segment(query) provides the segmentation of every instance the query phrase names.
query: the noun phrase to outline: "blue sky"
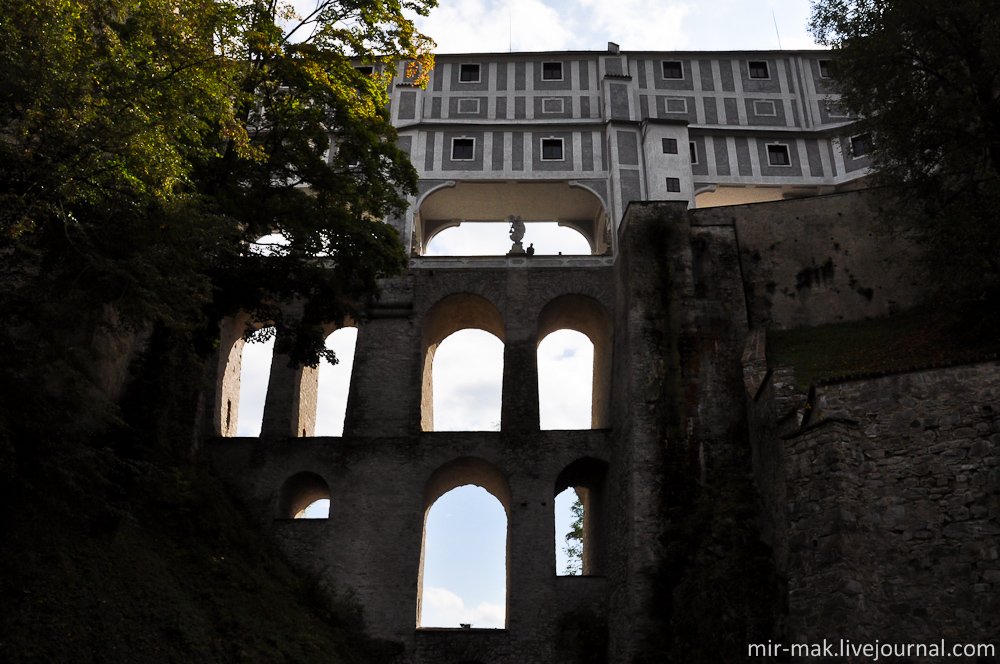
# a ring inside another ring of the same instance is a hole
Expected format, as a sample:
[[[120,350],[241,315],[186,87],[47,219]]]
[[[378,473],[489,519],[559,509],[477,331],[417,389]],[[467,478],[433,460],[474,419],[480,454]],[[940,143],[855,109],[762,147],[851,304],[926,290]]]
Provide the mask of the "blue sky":
[[[657,50],[769,50],[784,49],[817,48],[807,30],[809,0],[708,0],[694,1],[602,0],[443,0],[428,18],[417,18],[418,29],[436,40],[438,53],[523,52],[554,50],[605,50],[610,40],[626,51]],[[428,513],[423,602],[425,626],[454,626],[467,621],[478,627],[503,627],[506,519],[500,502],[478,487],[464,487],[444,495]],[[502,344],[486,332],[464,331],[443,341],[435,358],[435,428],[491,430],[498,424]],[[543,428],[589,428],[590,379],[592,348],[583,336],[556,332],[539,345],[540,404]],[[506,224],[466,224],[439,234],[427,248],[430,255],[498,255],[510,248]],[[334,346],[343,364],[322,369],[319,435],[339,435],[354,343],[341,334]],[[244,350],[243,394],[240,407],[240,435],[257,435],[271,349],[258,344]],[[533,224],[528,226],[523,246],[533,242],[538,253],[589,253],[583,238],[553,225]],[[556,502],[556,532],[557,570],[564,570],[563,535],[569,527],[571,495],[564,494]],[[300,15],[315,3],[308,0],[294,1]]]

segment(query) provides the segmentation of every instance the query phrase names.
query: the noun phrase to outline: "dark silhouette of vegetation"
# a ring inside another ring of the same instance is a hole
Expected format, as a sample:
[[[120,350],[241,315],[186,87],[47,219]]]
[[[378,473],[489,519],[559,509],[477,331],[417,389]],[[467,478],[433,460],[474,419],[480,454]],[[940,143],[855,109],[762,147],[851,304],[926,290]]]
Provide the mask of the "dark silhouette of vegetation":
[[[956,304],[969,321],[992,334],[1000,306],[1000,226],[996,214],[1000,193],[1000,48],[995,37],[1000,27],[1000,5],[989,0],[960,0],[938,3],[915,0],[821,0],[814,2],[810,28],[820,43],[833,47],[831,71],[842,94],[841,105],[860,117],[851,130],[868,147],[874,171],[873,184],[888,186],[883,216],[895,232],[907,234],[923,247],[924,264],[940,288],[940,301]]]
[[[327,595],[294,576],[196,458],[219,319],[241,309],[274,324],[292,361],[314,365],[324,353],[318,323],[338,322],[378,292],[378,279],[399,273],[406,253],[385,217],[403,211],[417,175],[396,143],[387,110],[387,75],[401,58],[411,62],[409,78],[418,85],[431,66],[427,41],[402,12],[426,13],[435,0],[320,2],[309,16],[298,17],[268,0],[0,0],[0,381],[6,387],[0,408],[0,661],[260,661],[385,661],[389,657],[357,635],[359,621],[353,609],[319,600]],[[279,232],[286,243],[267,257],[254,248],[257,238]],[[375,67],[372,75],[354,68],[363,62]]]

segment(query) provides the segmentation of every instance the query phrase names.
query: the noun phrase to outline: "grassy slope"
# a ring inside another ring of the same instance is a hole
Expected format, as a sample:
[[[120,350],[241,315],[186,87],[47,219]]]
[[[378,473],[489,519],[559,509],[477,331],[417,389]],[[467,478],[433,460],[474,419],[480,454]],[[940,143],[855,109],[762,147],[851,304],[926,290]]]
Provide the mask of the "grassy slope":
[[[997,352],[1000,348],[1000,341],[995,337],[972,337],[950,319],[929,308],[918,308],[894,316],[853,323],[842,323],[783,331],[767,331],[767,359],[770,366],[795,366],[797,388],[805,390],[816,380],[852,374],[899,371],[917,367],[955,362]]]
[[[25,663],[170,662],[374,662],[385,661],[360,634],[358,617],[348,609],[334,607],[312,583],[293,574],[244,512],[205,470],[197,467],[169,473],[155,491],[156,496],[113,529],[92,526],[76,515],[39,506],[25,506],[19,524],[0,542],[0,661]]]

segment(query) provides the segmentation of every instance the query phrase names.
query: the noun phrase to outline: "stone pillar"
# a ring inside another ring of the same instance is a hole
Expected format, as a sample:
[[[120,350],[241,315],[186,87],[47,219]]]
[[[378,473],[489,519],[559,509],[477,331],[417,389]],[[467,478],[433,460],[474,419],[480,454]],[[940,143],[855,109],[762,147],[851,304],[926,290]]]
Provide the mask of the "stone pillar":
[[[260,437],[297,437],[299,392],[302,367],[289,366],[289,355],[277,352],[281,339],[276,339],[267,389],[261,432]]]
[[[501,430],[505,433],[529,433],[539,431],[538,379],[537,364],[537,339],[534,330],[508,328],[505,332],[504,367],[502,399]]]

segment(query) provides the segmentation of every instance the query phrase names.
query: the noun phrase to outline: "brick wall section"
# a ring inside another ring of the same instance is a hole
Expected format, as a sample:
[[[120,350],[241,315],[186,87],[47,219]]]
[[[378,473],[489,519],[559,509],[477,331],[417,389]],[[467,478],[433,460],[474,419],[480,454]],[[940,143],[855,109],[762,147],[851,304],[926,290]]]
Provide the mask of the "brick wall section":
[[[789,595],[788,641],[798,643],[844,638],[856,642],[939,643],[988,643],[994,641],[1000,627],[1000,363],[990,362],[819,385],[812,400],[813,424],[792,434],[778,435],[774,418],[779,409],[773,380],[767,381],[755,399],[748,399],[755,470],[765,514],[775,533],[775,560],[788,579]]]

